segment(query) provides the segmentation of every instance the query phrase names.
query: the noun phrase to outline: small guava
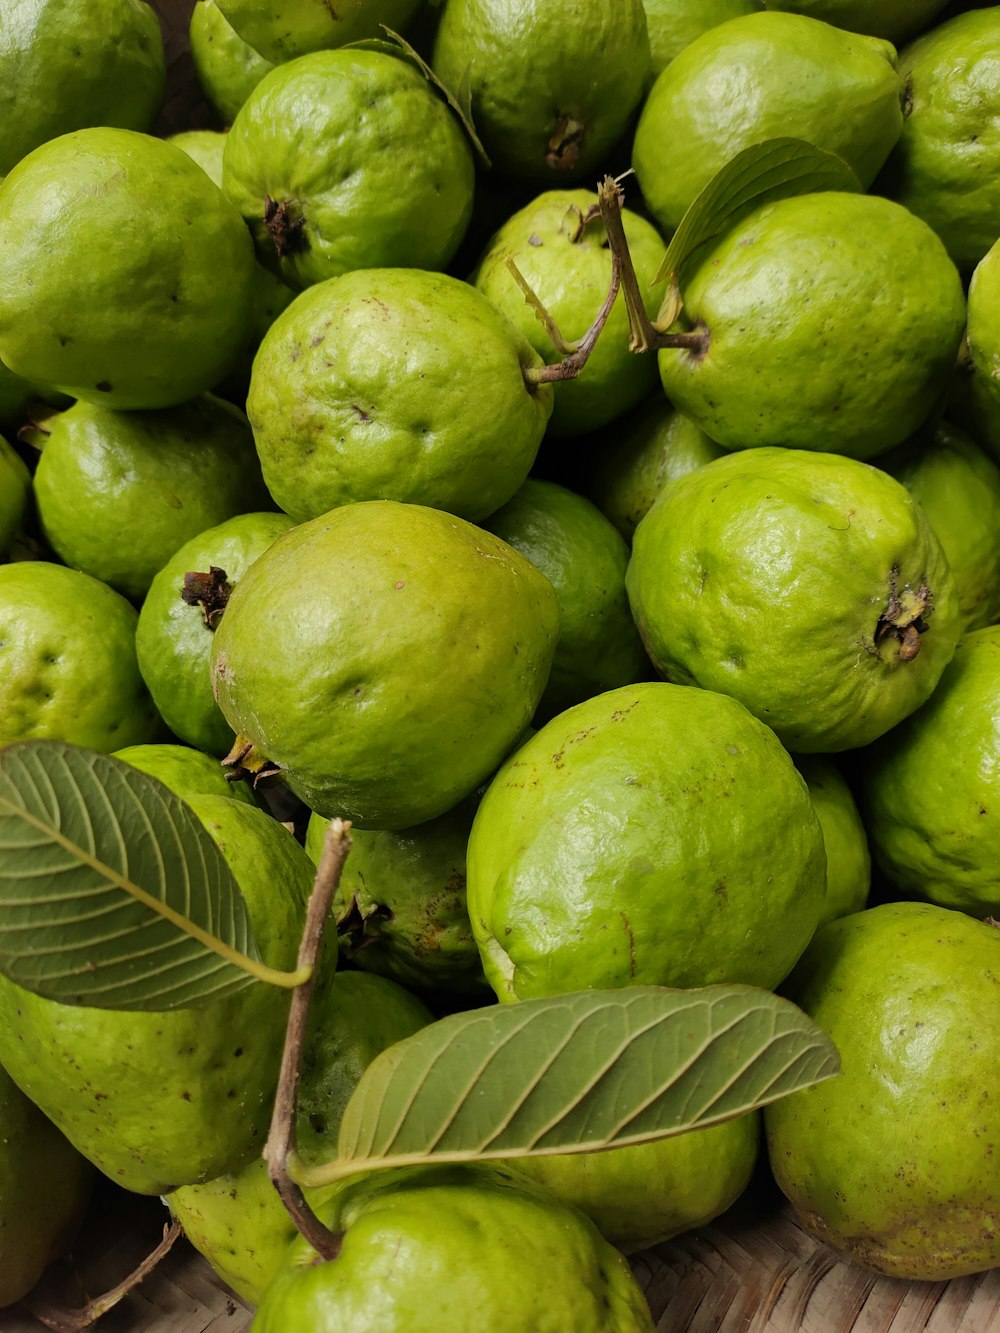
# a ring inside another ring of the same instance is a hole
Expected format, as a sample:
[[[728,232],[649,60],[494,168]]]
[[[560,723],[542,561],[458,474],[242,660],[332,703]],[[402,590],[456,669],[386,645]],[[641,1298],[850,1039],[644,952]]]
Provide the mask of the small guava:
[[[821,911],[819,924],[862,910],[866,905],[871,885],[871,861],[866,832],[849,786],[835,765],[825,758],[813,755],[797,757],[796,766],[806,782],[823,835],[827,866],[827,892]]]
[[[555,717],[507,760],[486,790],[473,824],[467,859],[469,913],[488,979],[501,1000],[510,1001],[593,988],[648,984],[687,987],[726,981],[774,988],[793,966],[815,929],[824,898],[826,865],[822,834],[804,782],[771,730],[733,699],[704,690],[656,683],[641,683],[599,695]]]
[[[7,555],[13,540],[20,530],[26,517],[32,491],[30,474],[21,457],[4,438],[0,436],[0,559]]]
[[[958,597],[945,555],[921,508],[901,484],[877,468],[840,455],[760,448],[727,455],[673,482],[637,527],[627,577],[629,600],[647,651],[662,677],[719,691],[739,699],[794,751],[827,753],[868,745],[926,702],[951,658],[962,629]]]
[[[200,87],[225,126],[231,124],[243,103],[262,78],[273,68],[273,64],[236,33],[214,0],[197,0],[192,11],[189,28],[189,48]]]
[[[177,405],[214,386],[232,366],[248,339],[253,295],[253,246],[237,211],[188,154],[165,141],[127,130],[101,127],[61,135],[23,158],[0,185],[0,227],[6,238],[0,258],[0,356],[14,373],[84,400],[115,408],[148,409]]]
[[[383,36],[383,26],[402,33],[420,4],[420,0],[337,0],[336,6],[325,0],[216,0],[219,10],[242,40],[271,62],[286,62],[309,53]]]
[[[347,817],[361,828],[400,829],[428,820],[453,807],[491,774],[533,716],[547,679],[559,627],[556,592],[543,574],[499,538],[441,510],[386,501],[343,505],[284,534],[247,570],[233,592],[213,641],[212,675],[218,703],[234,731],[285,775],[292,789],[320,815]]]
[[[984,1020],[1000,1004],[1000,932],[992,925],[927,904],[900,903],[878,906],[823,926],[782,989],[832,1038],[841,1058],[840,1076],[772,1104],[764,1112],[772,1171],[805,1230],[862,1266],[896,1277],[938,1282],[1000,1265],[1000,1236],[995,1225],[1000,1205],[995,1149],[1000,1134],[1000,1103],[995,1094],[1000,1045],[994,1024]]]
[[[343,1240],[338,1258],[324,1263],[301,1237],[287,1251],[282,1268],[267,1290],[252,1326],[254,1333],[379,1329],[379,1333],[440,1333],[441,1328],[489,1333],[537,1333],[541,1330],[571,1330],[575,1333],[654,1333],[648,1305],[625,1260],[602,1236],[589,1219],[522,1175],[493,1165],[422,1167],[380,1172],[346,1181],[320,1210],[321,1220]]]

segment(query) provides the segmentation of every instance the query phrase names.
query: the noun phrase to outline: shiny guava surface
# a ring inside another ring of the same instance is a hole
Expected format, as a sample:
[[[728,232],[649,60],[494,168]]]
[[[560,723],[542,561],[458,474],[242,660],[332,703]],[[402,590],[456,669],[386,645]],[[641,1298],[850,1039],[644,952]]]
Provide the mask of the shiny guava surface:
[[[420,1001],[390,980],[357,972],[336,973],[325,964],[312,1002],[297,1103],[297,1150],[310,1166],[336,1157],[337,1135],[344,1109],[366,1066],[382,1051],[432,1022],[432,1014]],[[169,1195],[166,1201],[173,1215],[182,1224],[186,1238],[210,1261],[216,1272],[246,1300],[257,1305],[281,1265],[285,1249],[298,1232],[270,1180],[266,1163],[259,1157],[236,1172],[226,1173],[202,1185],[185,1186]],[[306,1190],[307,1198],[314,1207],[327,1190]]]
[[[380,52],[352,48],[317,52],[273,69],[254,89],[235,118],[226,143],[223,180],[226,193],[249,225],[261,259],[297,289],[354,269],[403,266],[444,269],[463,236],[471,214],[474,180],[472,151],[458,119],[420,71],[405,60]]]
[[[473,824],[467,859],[469,912],[488,979],[501,1000],[510,1001],[597,987],[651,984],[685,987],[726,981],[773,987],[788,973],[815,929],[825,893],[825,858],[822,835],[805,784],[772,732],[732,698],[688,687],[643,682],[598,696],[554,718],[506,761],[486,791]]]
[[[27,468],[20,456],[6,440],[0,437],[0,558],[5,556],[14,538],[20,530],[26,515],[31,494],[31,479]]]
[[[974,367],[983,392],[996,404],[1000,404],[1000,240],[998,240],[976,267],[969,287],[968,300],[968,343]]]
[[[441,1333],[441,1329],[499,1333],[653,1333],[648,1306],[622,1255],[603,1239],[590,1220],[523,1176],[487,1166],[443,1166],[380,1172],[345,1183],[320,1211],[323,1222],[344,1239],[338,1259],[320,1264],[313,1249],[300,1238],[288,1249],[282,1270],[269,1287],[252,1326],[255,1333],[287,1333],[291,1328],[327,1333],[378,1328],[379,1333]]]
[[[598,170],[608,152],[624,132],[645,91],[651,61],[643,0],[621,0],[610,6],[603,0],[548,0],[543,4],[524,5],[520,0],[447,0],[442,10],[431,60],[436,74],[451,89],[467,89],[473,122],[493,165],[506,176],[554,185]]]
[[[1000,1105],[995,1092],[1000,1045],[994,1024],[984,1020],[1000,1002],[1000,932],[993,926],[929,904],[898,903],[879,906],[823,926],[783,989],[832,1038],[840,1054],[842,1075],[768,1106],[765,1117],[772,1171],[803,1225],[818,1238],[868,1268],[897,1277],[936,1281],[978,1272],[1000,1264],[1000,1241],[995,1224],[1000,1205],[995,1149],[1000,1131]]]
[[[952,571],[958,595],[963,624],[966,630],[992,625],[1000,619],[1000,466],[958,427],[942,422],[928,439],[879,460],[879,465],[896,477],[919,502],[943,548]]]
[[[710,28],[734,18],[756,12],[762,8],[762,0],[644,0],[651,53],[651,77],[655,78],[686,46]]]
[[[900,54],[900,77],[904,85],[906,121],[879,188],[923,219],[938,233],[959,269],[971,271],[1000,235],[1000,9],[996,5],[959,15],[926,33]]]
[[[263,983],[201,1007],[158,1012],[129,1012],[63,1005],[28,992],[7,979],[0,979],[0,1060],[25,1093],[53,1120],[75,1147],[124,1188],[143,1194],[163,1194],[181,1185],[207,1180],[237,1167],[261,1151],[267,1131],[288,1011],[288,992]],[[187,795],[186,799],[221,849],[240,886],[263,962],[286,970],[294,967],[312,878],[312,865],[287,829],[261,811],[224,797]]]
[[[623,538],[589,500],[555,483],[529,478],[509,502],[490,516],[484,525],[530,560],[554,585],[559,603],[560,628],[550,677],[538,709],[538,719],[545,719],[592,696],[652,675],[651,667],[632,618],[625,588],[628,548]]]
[[[877,468],[839,455],[780,449],[754,449],[720,458],[671,484],[637,529],[626,581],[634,615],[653,663],[666,678],[732,695],[775,730],[789,750],[804,752],[835,752],[868,744],[918,708],[931,694],[954,651],[962,627],[958,599],[944,552],[921,509],[901,484]]]
[[[210,668],[214,631],[225,610],[228,594],[249,567],[279,536],[294,526],[285,514],[255,512],[238,515],[196,536],[178,549],[154,578],[141,608],[136,635],[136,650],[140,670],[164,720],[176,736],[198,749],[220,757],[232,747],[233,735],[213,696]]]
[[[156,408],[177,405],[212,387],[230,368],[246,343],[252,306],[253,246],[237,211],[188,154],[165,141],[127,130],[101,127],[68,133],[38,148],[15,167],[0,186],[0,229],[7,238],[0,258],[0,356],[13,372],[82,399],[117,408]]]
[[[933,695],[922,709],[867,752],[859,773],[859,796],[875,857],[891,880],[906,894],[976,915],[1000,916],[1000,889],[996,871],[1000,842],[1000,626],[990,626],[965,635]]]
[[[687,46],[658,78],[644,106],[635,135],[633,161],[645,201],[663,229],[673,230],[702,189],[731,158],[752,144],[782,136],[798,137],[839,156],[851,166],[864,188],[870,185],[898,138],[902,124],[895,50],[889,43],[851,33],[793,14],[757,12],[714,27]]]
[[[947,387],[963,332],[965,306],[960,278],[941,242],[926,224],[892,201],[865,195],[831,192],[783,200],[760,208],[729,231],[717,246],[709,248],[684,288],[684,325],[701,334],[697,348],[659,351],[660,378],[673,405],[693,417],[712,438],[729,448],[770,445],[830,451],[867,459],[901,442],[921,425]]]
[[[4,6],[2,40],[0,44],[0,176],[8,172],[20,159],[45,142],[70,131],[93,126],[114,126],[140,131],[148,130],[162,99],[165,80],[164,46],[156,13],[144,0],[16,0]]]
[[[398,832],[352,829],[352,850],[344,868],[332,908],[339,932],[341,954],[358,968],[388,977],[413,989],[477,994],[487,990],[477,945],[473,937],[466,902],[466,848],[476,805],[475,795],[435,819]],[[313,813],[307,827],[305,848],[318,866],[329,821]]]
[[[226,781],[226,772],[217,760],[198,750],[185,746],[167,743],[155,744],[130,746],[114,752],[113,757],[157,779],[185,801],[191,796],[208,795],[226,797],[248,804],[254,804],[246,783]]]
[[[591,1217],[604,1237],[628,1254],[711,1222],[733,1204],[749,1183],[760,1141],[760,1118],[753,1112],[719,1124],[650,1143],[597,1152],[513,1159],[512,1164]]]
[[[691,419],[676,411],[662,395],[656,393],[651,399],[612,427],[589,441],[590,448],[583,469],[585,493],[611,521],[630,544],[636,528],[668,483],[727,452],[712,441]]]
[[[826,758],[813,755],[797,757],[796,766],[805,780],[823,834],[827,865],[827,889],[819,924],[862,910],[867,902],[871,881],[871,860],[865,829],[850,789],[835,765]]]
[[[170,136],[167,141],[184,152],[201,167],[215,184],[221,188],[224,150],[227,136],[225,132],[213,130],[195,129],[179,132]]]
[[[562,359],[508,268],[511,259],[553,319],[564,340],[582,339],[600,310],[609,290],[612,262],[595,192],[586,190],[553,190],[545,192],[512,216],[490,239],[471,281],[516,326],[548,364]],[[576,378],[554,385],[554,404],[549,430],[554,435],[573,436],[599,429],[647,396],[657,383],[651,358],[629,353],[628,317],[624,301],[619,297],[584,368]],[[665,252],[665,244],[649,221],[624,208],[622,221],[648,315],[656,319],[664,289],[650,285]]]
[[[229,125],[252,90],[273,67],[273,63],[264,57],[236,33],[214,0],[197,0],[191,15],[189,30],[189,47],[200,87],[224,124]]]
[[[511,498],[533,464],[552,409],[552,386],[526,384],[524,370],[541,365],[541,357],[484,295],[454,277],[415,269],[376,269],[349,273],[302,292],[266,333],[254,362],[247,407],[266,481],[276,503],[299,522],[350,502],[386,499],[431,506],[478,522]]]
[[[48,562],[34,561],[0,565],[0,745],[24,739],[56,739],[106,752],[158,739],[162,727],[137,666],[135,643],[137,612],[124,598],[93,577]]]
[[[139,604],[157,573],[183,544],[229,518],[263,508],[269,503],[248,423],[239,409],[209,394],[183,406],[152,412],[121,412],[83,401],[50,418],[32,435],[43,448],[33,484],[40,523],[45,539],[66,564],[96,577]]]
[[[767,0],[768,9],[793,11],[849,30],[887,39],[897,44],[908,39],[927,26],[946,6],[948,0]]]
[[[0,1291],[0,1309],[15,1303],[30,1291],[50,1262],[63,1254],[82,1222],[94,1176],[93,1168],[29,1100],[0,1065]]]
[[[401,32],[418,7],[421,0],[339,0],[335,5],[325,0],[217,0],[218,8],[241,38],[270,61],[283,62],[316,51],[383,36],[382,25]]]
[[[533,715],[548,677],[558,628],[557,595],[544,575],[504,542],[459,518],[422,506],[372,502],[342,506],[283,535],[243,574],[214,637],[212,673],[218,703],[231,726],[284,772],[291,788],[321,815],[348,817],[361,828],[405,828],[443,814],[491,774]]]

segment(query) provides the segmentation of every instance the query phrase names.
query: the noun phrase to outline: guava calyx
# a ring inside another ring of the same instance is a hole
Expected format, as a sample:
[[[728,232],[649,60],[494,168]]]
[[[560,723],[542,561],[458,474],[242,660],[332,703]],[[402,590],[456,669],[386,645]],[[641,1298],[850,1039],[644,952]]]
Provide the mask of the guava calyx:
[[[587,128],[586,123],[577,119],[568,113],[560,117],[553,132],[548,141],[545,160],[548,165],[558,170],[574,170],[578,164],[583,141]]]
[[[396,916],[388,906],[371,901],[363,907],[355,893],[337,915],[335,921],[336,929],[342,952],[351,959],[362,949],[378,940],[381,933],[380,926],[382,922],[392,922]]]
[[[181,600],[187,605],[199,607],[205,628],[211,631],[215,630],[225,610],[233,588],[227,578],[226,571],[216,566],[211,566],[208,572],[189,571],[185,572],[180,593]]]
[[[898,659],[902,662],[912,661],[920,652],[920,637],[929,628],[927,621],[933,609],[933,596],[930,588],[923,582],[915,589],[908,583],[901,590],[898,586],[899,567],[895,564],[890,571],[888,604],[876,624],[874,639],[876,649],[889,638],[899,642]]]
[[[225,775],[227,782],[246,781],[255,789],[266,780],[283,776],[283,770],[260,753],[245,735],[237,735],[230,750],[221,762],[228,770]]]
[[[266,229],[272,240],[279,260],[287,255],[307,249],[309,245],[304,216],[298,210],[298,203],[292,199],[276,200],[267,195],[264,200],[263,217]]]

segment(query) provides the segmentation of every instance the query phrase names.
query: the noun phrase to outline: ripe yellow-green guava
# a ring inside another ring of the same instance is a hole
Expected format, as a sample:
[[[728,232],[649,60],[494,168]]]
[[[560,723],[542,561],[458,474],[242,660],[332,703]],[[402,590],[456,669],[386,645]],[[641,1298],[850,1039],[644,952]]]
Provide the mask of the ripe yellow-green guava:
[[[189,47],[200,87],[224,124],[229,125],[252,90],[274,65],[237,34],[214,0],[197,0],[191,15],[189,30]]]

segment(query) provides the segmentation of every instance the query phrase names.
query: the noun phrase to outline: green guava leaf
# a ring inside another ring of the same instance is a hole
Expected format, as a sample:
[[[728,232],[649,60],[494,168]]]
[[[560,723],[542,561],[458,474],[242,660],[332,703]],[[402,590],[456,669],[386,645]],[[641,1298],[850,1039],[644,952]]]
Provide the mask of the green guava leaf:
[[[193,811],[159,781],[109,756],[55,741],[23,741],[0,750],[0,972],[26,989],[62,1003],[125,1010],[162,1010],[207,1004],[252,984],[262,969],[242,894],[223,855]]]
[[[294,1175],[301,1184],[320,1185],[361,1170],[427,1162],[451,1162],[572,1153],[647,1142],[722,1121],[829,1078],[839,1071],[839,1057],[829,1037],[795,1005],[764,990],[741,985],[717,985],[689,991],[646,986],[554,996],[460,1013],[436,1022],[384,1052],[366,1069],[349,1102],[341,1124],[337,1160],[309,1169],[297,1164]]]
[[[785,198],[824,191],[862,192],[860,182],[846,161],[803,140],[789,137],[772,139],[751,146],[736,155],[707,184],[686,211],[670,243],[652,284],[669,280],[668,292],[656,325],[667,328],[680,312],[679,278],[686,263],[701,246],[718,237],[759,206]]]

